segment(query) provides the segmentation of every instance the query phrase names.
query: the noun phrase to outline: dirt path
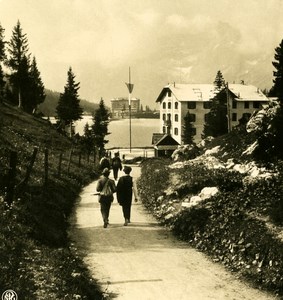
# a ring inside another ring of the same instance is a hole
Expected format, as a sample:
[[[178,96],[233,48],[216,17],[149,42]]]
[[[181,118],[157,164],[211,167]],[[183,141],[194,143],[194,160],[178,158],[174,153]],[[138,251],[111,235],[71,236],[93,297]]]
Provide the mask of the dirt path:
[[[225,270],[221,265],[211,262],[201,253],[174,238],[168,230],[160,227],[152,217],[147,213],[139,203],[132,206],[132,222],[128,227],[123,226],[123,220],[121,208],[115,199],[110,214],[110,227],[103,229],[97,196],[90,195],[95,191],[96,181],[83,190],[80,201],[77,208],[75,222],[71,235],[78,248],[85,253],[85,261],[91,271],[108,293],[116,294],[116,299],[129,300],[157,300],[176,299],[180,300],[231,299],[242,299],[266,300],[275,298],[245,285]],[[138,176],[139,169],[134,167],[133,176]]]

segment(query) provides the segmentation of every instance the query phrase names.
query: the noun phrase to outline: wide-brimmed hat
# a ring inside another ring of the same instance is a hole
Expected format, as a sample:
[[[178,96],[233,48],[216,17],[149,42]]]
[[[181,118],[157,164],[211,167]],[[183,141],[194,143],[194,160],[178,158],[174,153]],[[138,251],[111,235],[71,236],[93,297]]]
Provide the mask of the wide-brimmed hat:
[[[103,175],[109,175],[110,174],[110,170],[108,168],[104,168],[102,172]]]
[[[129,166],[124,166],[123,171],[127,174],[129,174],[132,170],[133,169]]]

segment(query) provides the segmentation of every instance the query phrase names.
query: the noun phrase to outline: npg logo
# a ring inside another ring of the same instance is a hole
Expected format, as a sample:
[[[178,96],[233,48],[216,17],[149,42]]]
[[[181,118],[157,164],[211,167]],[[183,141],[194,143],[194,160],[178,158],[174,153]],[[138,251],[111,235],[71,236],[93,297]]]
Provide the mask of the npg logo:
[[[2,294],[2,298],[0,299],[5,300],[18,300],[18,297],[15,291],[11,290],[7,290]]]

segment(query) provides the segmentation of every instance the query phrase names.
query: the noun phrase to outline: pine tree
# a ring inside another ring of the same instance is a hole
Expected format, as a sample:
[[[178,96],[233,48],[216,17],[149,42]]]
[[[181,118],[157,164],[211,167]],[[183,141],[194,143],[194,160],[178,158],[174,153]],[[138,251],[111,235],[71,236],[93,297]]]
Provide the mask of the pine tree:
[[[212,105],[211,109],[206,116],[206,121],[204,125],[203,136],[204,138],[210,136],[215,137],[223,135],[227,133],[228,133],[227,107],[226,102],[226,97],[225,93],[219,93],[212,101]]]
[[[93,137],[91,128],[87,122],[84,127],[84,134],[82,140],[82,144],[83,148],[87,155],[87,159],[89,162],[89,159],[90,155],[93,150],[94,146],[94,139]]]
[[[92,131],[94,138],[94,146],[98,149],[99,157],[101,157],[104,152],[105,148],[105,144],[109,141],[105,139],[106,135],[110,134],[109,133],[108,131],[109,117],[109,113],[105,106],[103,99],[101,98],[99,105],[99,107],[95,112],[93,116],[93,120]]]
[[[70,126],[71,130],[69,131],[72,136],[72,128],[73,122],[82,118],[83,110],[80,106],[80,101],[78,93],[80,83],[75,83],[75,76],[73,72],[71,67],[70,67],[67,74],[67,82],[64,88],[64,93],[61,93],[60,96],[57,107],[56,106],[57,117],[59,118],[61,126],[65,127],[66,126]]]
[[[216,94],[212,101],[211,108],[209,112],[206,116],[206,121],[204,125],[203,136],[204,138],[210,136],[216,137],[228,133],[227,105],[227,97],[225,92],[223,92],[225,87],[225,81],[221,71],[218,71],[215,78],[214,82]]]
[[[194,144],[194,127],[192,123],[192,117],[190,113],[188,111],[186,115],[184,118],[183,132],[182,136],[182,140],[184,144]]]
[[[7,66],[11,68],[12,72],[11,77],[12,77],[13,93],[18,95],[18,106],[22,108],[23,101],[28,101],[28,99],[24,99],[22,91],[25,89],[25,85],[28,79],[21,76],[26,76],[27,72],[26,71],[28,65],[29,67],[29,59],[30,55],[28,53],[28,42],[26,34],[23,34],[20,22],[18,21],[16,26],[13,28],[11,40],[8,44],[8,52],[10,56],[7,61]]]
[[[4,30],[0,23],[0,103],[4,101],[4,95],[5,95],[4,91],[5,87],[4,72],[2,67],[2,63],[5,59],[6,58],[5,51]]]
[[[214,83],[216,90],[220,90],[224,88],[225,86],[225,81],[221,71],[219,70],[216,75],[214,82]]]
[[[34,56],[30,67],[30,90],[31,96],[30,95],[31,104],[30,106],[33,112],[37,107],[40,103],[44,102],[46,96],[45,94],[43,82],[42,82],[39,70],[38,71],[36,60]]]
[[[273,66],[275,67],[276,71],[273,71],[274,78],[273,82],[274,84],[272,88],[272,92],[274,95],[274,96],[278,97],[279,100],[282,106],[283,102],[283,40],[282,40],[279,46],[275,48],[275,56],[274,54],[275,61],[272,62]]]

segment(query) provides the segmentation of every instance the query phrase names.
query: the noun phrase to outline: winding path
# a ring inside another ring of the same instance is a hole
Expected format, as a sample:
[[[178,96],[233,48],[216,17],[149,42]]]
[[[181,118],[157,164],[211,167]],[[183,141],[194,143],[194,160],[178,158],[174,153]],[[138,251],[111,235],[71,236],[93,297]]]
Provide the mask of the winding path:
[[[103,228],[97,196],[91,195],[95,191],[96,181],[88,186],[81,193],[71,234],[72,238],[78,247],[85,255],[85,261],[94,276],[99,282],[107,293],[114,295],[115,299],[128,300],[168,300],[176,299],[180,300],[233,299],[266,300],[275,298],[267,294],[252,288],[241,282],[225,270],[222,265],[212,262],[201,253],[173,237],[169,231],[162,227],[158,226],[157,222],[145,211],[140,203],[132,205],[132,222],[128,227],[123,226],[123,218],[121,208],[114,200],[110,214],[110,224],[108,228]],[[134,177],[139,176],[139,168],[135,167],[132,172]]]

